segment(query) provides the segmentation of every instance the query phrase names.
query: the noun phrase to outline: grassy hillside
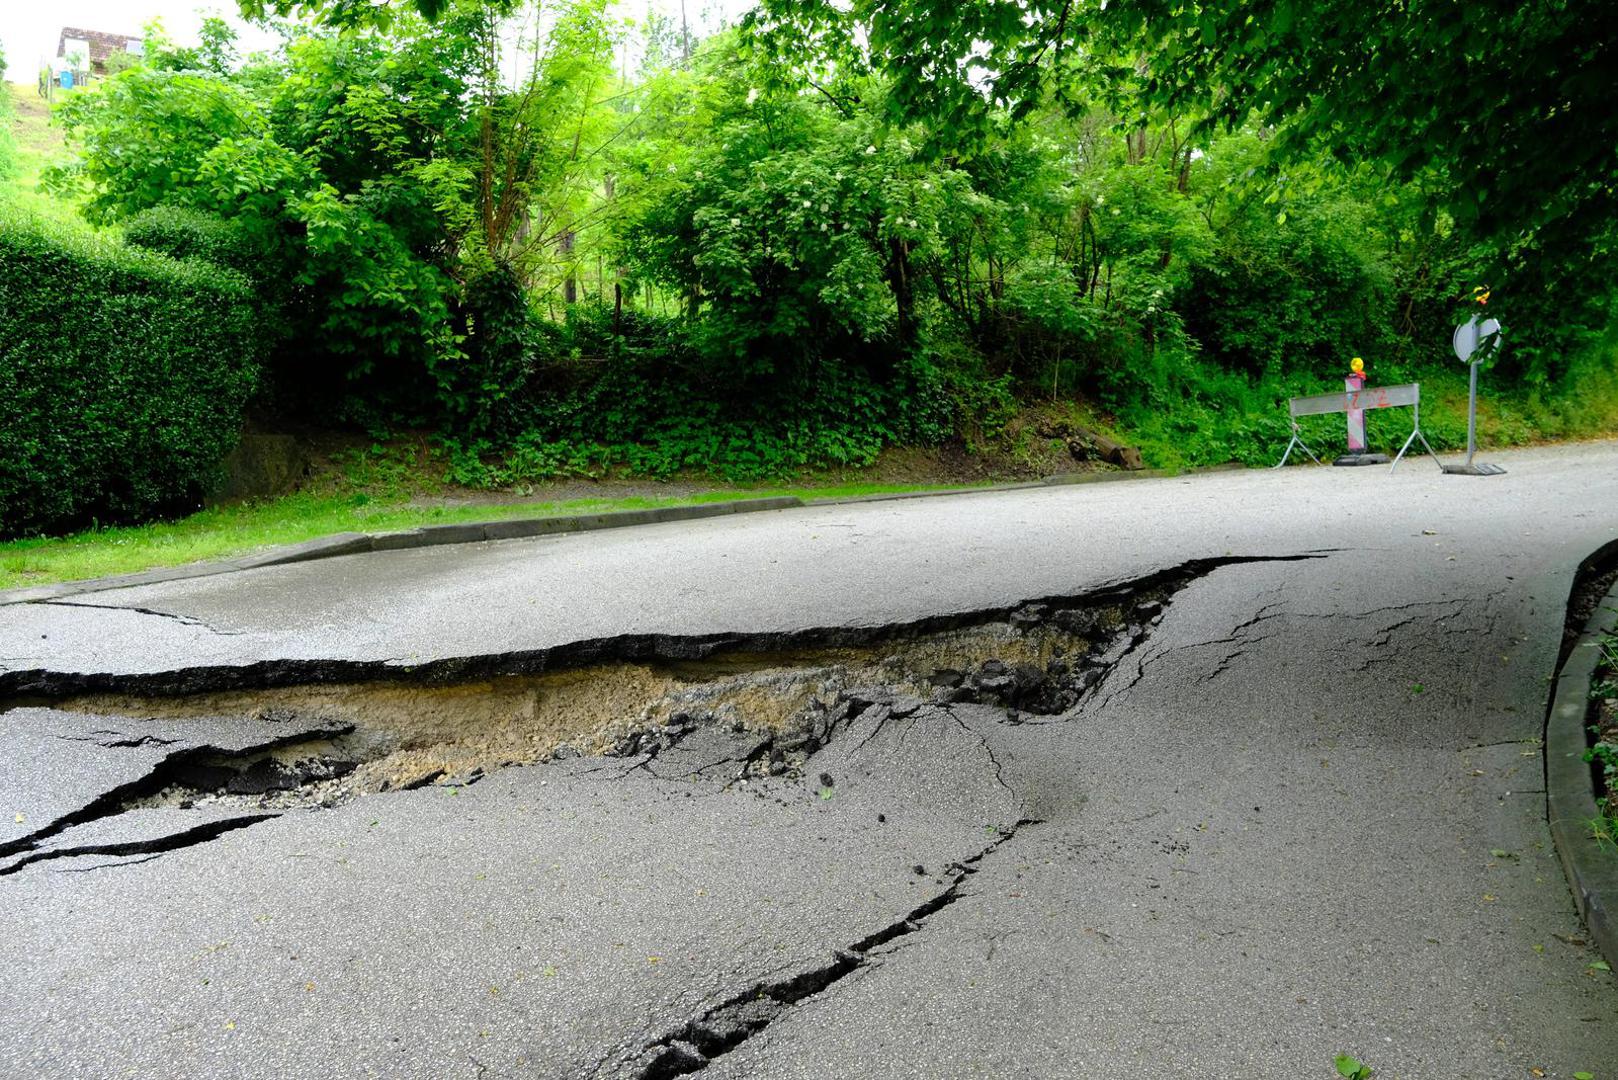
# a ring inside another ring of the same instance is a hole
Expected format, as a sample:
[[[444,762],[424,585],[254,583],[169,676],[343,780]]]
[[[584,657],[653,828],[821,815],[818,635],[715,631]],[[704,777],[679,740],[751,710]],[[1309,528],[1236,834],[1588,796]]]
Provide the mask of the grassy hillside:
[[[10,105],[8,121],[16,156],[16,168],[13,175],[0,181],[0,196],[31,212],[61,220],[79,220],[72,204],[43,194],[38,189],[42,172],[47,165],[61,161],[67,153],[62,130],[51,122],[51,105],[37,95],[33,86],[13,83],[4,85]]]

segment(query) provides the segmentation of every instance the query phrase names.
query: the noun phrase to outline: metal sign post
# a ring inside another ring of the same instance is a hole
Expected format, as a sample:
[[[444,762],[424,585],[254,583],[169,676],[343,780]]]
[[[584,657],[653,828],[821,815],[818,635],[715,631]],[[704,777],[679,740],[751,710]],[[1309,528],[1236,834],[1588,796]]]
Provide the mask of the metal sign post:
[[[1485,463],[1475,463],[1478,371],[1481,364],[1497,355],[1500,347],[1501,327],[1497,320],[1475,315],[1470,320],[1457,326],[1452,338],[1452,345],[1458,358],[1470,366],[1468,429],[1468,453],[1465,463],[1458,465],[1443,465],[1443,471],[1448,474],[1467,475],[1500,475],[1507,471],[1501,466]]]

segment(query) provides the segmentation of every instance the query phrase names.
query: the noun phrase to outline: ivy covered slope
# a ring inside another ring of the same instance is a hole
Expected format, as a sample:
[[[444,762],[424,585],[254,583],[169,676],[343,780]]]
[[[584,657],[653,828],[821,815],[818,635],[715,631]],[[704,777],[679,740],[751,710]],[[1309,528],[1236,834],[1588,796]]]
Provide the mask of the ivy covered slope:
[[[262,352],[256,307],[246,280],[208,264],[182,262],[128,248],[116,240],[30,219],[0,206],[0,401],[0,535],[15,535],[97,521],[136,519],[194,509],[215,480],[221,462],[239,436],[244,406],[254,391]]]

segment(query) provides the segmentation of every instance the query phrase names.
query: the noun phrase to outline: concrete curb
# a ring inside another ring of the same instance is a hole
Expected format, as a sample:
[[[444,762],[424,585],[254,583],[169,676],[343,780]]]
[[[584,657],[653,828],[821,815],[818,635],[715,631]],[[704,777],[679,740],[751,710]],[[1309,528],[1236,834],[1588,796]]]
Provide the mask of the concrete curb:
[[[1057,486],[1066,486],[1175,477],[1249,470],[1249,466],[1235,463],[1174,471],[1159,469],[1115,470],[1057,474],[1034,481],[980,486],[827,498],[805,500],[805,505],[813,506],[868,503],[971,494],[1026,490]]]
[[[746,499],[639,510],[430,526],[389,533],[341,533],[232,558],[179,565],[128,574],[0,591],[0,605],[45,602],[93,592],[209,576],[241,570],[354,554],[599,530],[791,508],[900,500],[1019,490],[1241,470],[1247,466],[1230,464],[1173,472],[1155,469],[1057,474],[1040,480],[1020,483],[805,500],[792,496]]]
[[[30,587],[0,592],[0,605],[43,602],[85,593],[215,575],[248,569],[354,554],[609,529],[800,507],[806,504],[796,497],[773,497],[635,510],[435,526],[386,533],[341,533],[238,557],[163,568],[124,575]]]
[[[1554,842],[1578,910],[1598,948],[1610,964],[1618,964],[1618,856],[1593,837],[1588,824],[1597,814],[1591,766],[1582,759],[1588,747],[1586,729],[1589,721],[1592,680],[1600,659],[1599,638],[1618,627],[1618,586],[1614,587],[1597,607],[1563,665],[1556,682],[1547,723],[1545,745],[1547,815]]]

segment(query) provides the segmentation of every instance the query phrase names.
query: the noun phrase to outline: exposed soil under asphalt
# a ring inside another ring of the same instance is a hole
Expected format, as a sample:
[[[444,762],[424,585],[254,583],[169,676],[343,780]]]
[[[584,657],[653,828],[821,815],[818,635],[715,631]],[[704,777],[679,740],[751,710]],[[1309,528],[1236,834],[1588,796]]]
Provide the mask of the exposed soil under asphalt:
[[[164,696],[101,694],[67,697],[56,705],[80,713],[167,720],[221,716],[318,718],[341,731],[249,756],[226,755],[190,761],[168,784],[132,802],[131,807],[221,802],[272,808],[335,804],[364,794],[434,784],[470,783],[493,769],[575,755],[636,756],[655,751],[708,724],[759,738],[749,767],[772,776],[788,773],[822,742],[837,713],[856,703],[899,709],[928,702],[988,702],[1006,706],[1011,721],[1069,710],[1100,680],[1106,668],[1146,636],[1172,590],[1161,587],[1102,605],[1055,608],[1037,603],[978,625],[867,645],[774,652],[736,651],[699,659],[597,664],[560,671],[433,684],[381,681],[309,685]]]
[[[0,877],[37,862],[89,855],[153,858],[298,809],[330,807],[374,794],[433,786],[460,789],[498,770],[566,758],[599,758],[600,764],[580,763],[587,773],[675,770],[681,778],[757,793],[777,779],[808,783],[808,759],[840,738],[857,738],[856,751],[892,722],[945,718],[969,731],[956,706],[1013,726],[1069,719],[1116,668],[1144,646],[1181,590],[1222,566],[1319,558],[1305,555],[1194,560],[1089,591],[895,623],[705,636],[627,635],[576,642],[536,651],[459,658],[416,665],[330,660],[279,661],[241,667],[197,667],[150,675],[80,675],[33,670],[0,677],[0,709],[33,709],[80,724],[62,737],[143,756],[144,768],[96,792],[86,803],[0,845]],[[141,825],[169,808],[195,810],[202,822],[179,832],[144,836]],[[670,1058],[644,1075],[677,1075]],[[683,1035],[664,1049],[683,1062]],[[795,991],[784,985],[774,997],[789,1004]],[[984,744],[998,779],[1001,764]]]

